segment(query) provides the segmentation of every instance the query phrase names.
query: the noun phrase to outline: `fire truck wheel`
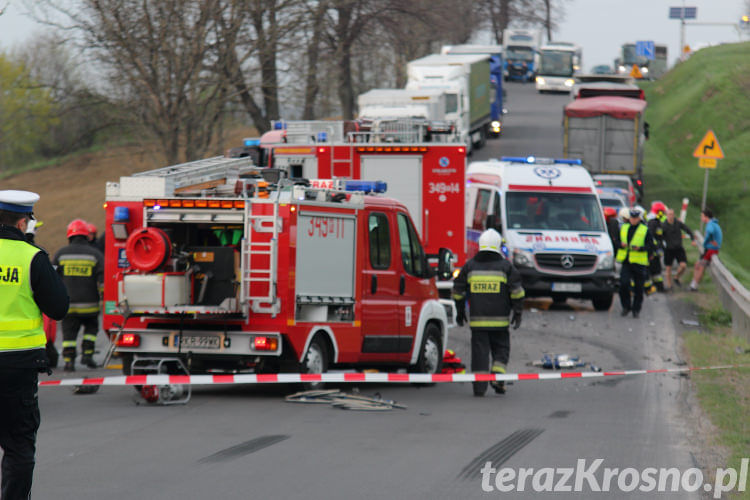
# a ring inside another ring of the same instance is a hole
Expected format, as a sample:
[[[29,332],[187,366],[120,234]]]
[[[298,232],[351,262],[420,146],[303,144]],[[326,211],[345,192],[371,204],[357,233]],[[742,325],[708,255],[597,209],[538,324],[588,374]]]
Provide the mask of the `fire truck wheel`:
[[[328,368],[328,350],[326,344],[319,335],[314,337],[309,346],[302,365],[302,372],[312,374],[321,374],[326,372]],[[323,388],[324,383],[320,382],[308,382],[303,385],[307,390]]]
[[[414,365],[413,370],[416,373],[424,373],[435,374],[440,372],[442,360],[442,352],[440,328],[431,322],[426,327],[418,359],[416,365]]]

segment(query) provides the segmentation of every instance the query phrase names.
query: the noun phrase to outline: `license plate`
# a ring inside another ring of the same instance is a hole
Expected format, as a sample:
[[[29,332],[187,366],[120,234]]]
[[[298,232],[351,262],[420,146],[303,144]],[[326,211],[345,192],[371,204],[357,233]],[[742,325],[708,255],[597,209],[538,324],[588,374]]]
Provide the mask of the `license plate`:
[[[551,290],[555,292],[582,292],[582,284],[580,283],[552,282],[551,286]]]
[[[220,349],[220,338],[217,336],[205,336],[183,335],[180,338],[180,344],[181,348],[191,348],[214,349]]]

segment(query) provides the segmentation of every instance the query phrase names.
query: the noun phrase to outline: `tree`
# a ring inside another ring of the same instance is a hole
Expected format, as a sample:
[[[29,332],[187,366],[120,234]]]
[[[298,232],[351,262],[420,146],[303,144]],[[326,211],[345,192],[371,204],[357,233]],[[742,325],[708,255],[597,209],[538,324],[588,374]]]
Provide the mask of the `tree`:
[[[21,64],[14,62],[0,52],[0,170],[6,170],[32,158],[45,138],[49,128],[55,124],[54,106],[50,93],[31,78],[26,68]]]
[[[69,11],[49,1],[49,5],[59,13],[65,13],[75,28],[83,34],[85,45],[105,71],[112,94],[122,102],[142,126],[157,137],[168,162],[176,163],[181,159],[191,160],[201,157],[209,147],[222,114],[227,97],[226,82],[209,69],[207,58],[213,37],[212,24],[220,0],[161,0],[157,2],[146,2],[138,0],[75,0]]]

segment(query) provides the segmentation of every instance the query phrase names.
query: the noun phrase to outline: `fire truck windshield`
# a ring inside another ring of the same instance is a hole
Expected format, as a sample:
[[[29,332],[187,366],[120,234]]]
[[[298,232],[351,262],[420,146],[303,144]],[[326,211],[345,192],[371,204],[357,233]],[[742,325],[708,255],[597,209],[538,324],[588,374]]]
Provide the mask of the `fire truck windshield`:
[[[509,192],[506,199],[508,229],[561,230],[599,232],[604,232],[602,213],[595,195],[590,194],[546,193],[518,192]]]

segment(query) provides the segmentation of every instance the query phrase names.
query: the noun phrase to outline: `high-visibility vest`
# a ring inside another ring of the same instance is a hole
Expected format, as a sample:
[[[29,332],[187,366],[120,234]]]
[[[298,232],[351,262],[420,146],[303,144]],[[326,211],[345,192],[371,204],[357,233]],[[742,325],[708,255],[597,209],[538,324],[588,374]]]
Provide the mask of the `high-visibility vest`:
[[[624,262],[627,256],[628,262],[646,266],[648,265],[648,253],[645,248],[645,245],[648,228],[643,224],[638,224],[630,242],[627,241],[628,233],[631,226],[628,222],[621,226],[620,233],[620,241],[626,243],[626,247],[619,248],[616,257],[618,262]],[[634,250],[633,247],[638,247],[640,250]]]
[[[0,351],[24,350],[44,347],[46,343],[42,314],[34,300],[31,285],[31,263],[34,257],[40,250],[24,241],[5,239],[0,239]]]

